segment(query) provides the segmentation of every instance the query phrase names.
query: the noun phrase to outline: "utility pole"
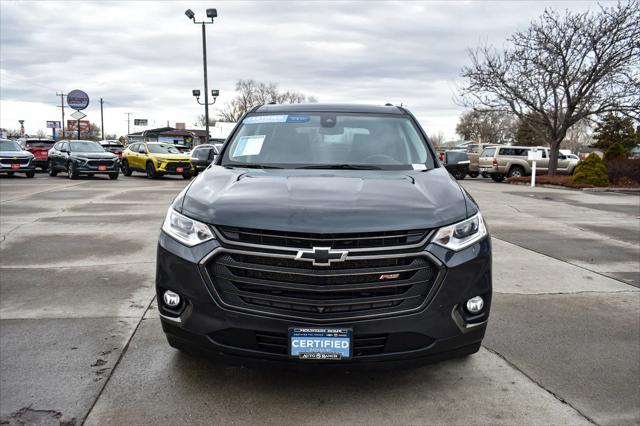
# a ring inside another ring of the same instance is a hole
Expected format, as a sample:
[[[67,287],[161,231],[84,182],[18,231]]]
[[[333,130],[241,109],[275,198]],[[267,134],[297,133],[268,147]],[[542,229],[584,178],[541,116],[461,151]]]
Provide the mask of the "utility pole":
[[[129,112],[124,114],[127,115],[128,130],[127,134],[127,138],[128,140],[128,136],[130,133],[130,115],[133,113]]]
[[[101,116],[101,126],[102,140],[106,139],[105,138],[104,124],[103,113],[103,100],[104,99],[100,98]]]
[[[65,128],[64,101],[64,97],[67,95],[63,93],[57,93],[56,91],[56,96],[60,96],[61,98],[61,104],[59,107],[61,108],[62,114],[62,139],[66,138],[65,137]]]

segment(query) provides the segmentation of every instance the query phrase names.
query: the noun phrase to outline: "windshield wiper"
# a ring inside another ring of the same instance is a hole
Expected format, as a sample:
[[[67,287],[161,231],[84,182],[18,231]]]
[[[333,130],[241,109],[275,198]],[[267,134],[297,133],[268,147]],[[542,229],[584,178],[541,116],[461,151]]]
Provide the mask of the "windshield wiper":
[[[317,165],[309,165],[298,167],[296,168],[301,169],[335,169],[356,170],[381,170],[381,168],[377,166],[367,165],[343,164],[319,164]]]
[[[282,167],[274,166],[270,165],[266,165],[255,163],[247,163],[245,164],[229,164],[225,165],[225,167],[238,168],[247,168],[266,169],[282,169]]]

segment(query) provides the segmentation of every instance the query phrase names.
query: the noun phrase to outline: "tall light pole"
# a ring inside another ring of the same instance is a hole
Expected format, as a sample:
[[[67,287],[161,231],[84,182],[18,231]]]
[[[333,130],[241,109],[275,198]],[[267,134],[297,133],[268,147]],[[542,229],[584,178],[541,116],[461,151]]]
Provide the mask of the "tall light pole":
[[[210,138],[209,127],[209,101],[207,69],[206,35],[206,29],[205,24],[213,24],[214,20],[217,16],[217,9],[211,8],[206,10],[206,14],[210,21],[204,21],[198,22],[196,21],[194,12],[190,9],[185,10],[185,15],[196,24],[201,24],[202,30],[203,59],[204,81],[204,92],[205,100],[204,98],[205,114],[205,123],[207,139],[206,143],[208,143]]]

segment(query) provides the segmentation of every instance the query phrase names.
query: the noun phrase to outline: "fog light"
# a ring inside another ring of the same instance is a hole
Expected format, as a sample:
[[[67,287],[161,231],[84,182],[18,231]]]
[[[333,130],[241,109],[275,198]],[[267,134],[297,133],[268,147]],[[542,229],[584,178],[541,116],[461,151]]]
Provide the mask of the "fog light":
[[[484,302],[483,298],[479,296],[475,296],[467,301],[466,304],[466,308],[469,313],[473,314],[477,314],[481,312],[483,310],[484,306]]]
[[[181,300],[179,295],[169,290],[166,290],[163,295],[163,300],[166,306],[173,308],[177,307],[180,304]]]

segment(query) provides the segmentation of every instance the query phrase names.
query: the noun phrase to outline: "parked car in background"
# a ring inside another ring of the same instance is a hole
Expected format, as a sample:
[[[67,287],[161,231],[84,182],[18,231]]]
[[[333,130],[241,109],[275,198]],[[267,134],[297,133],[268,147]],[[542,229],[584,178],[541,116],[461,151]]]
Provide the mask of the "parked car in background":
[[[0,139],[0,172],[5,173],[10,176],[14,175],[16,173],[24,173],[27,178],[33,178],[35,174],[34,155],[30,152],[23,149],[18,142],[6,139]]]
[[[479,169],[482,174],[491,177],[494,181],[499,182],[503,181],[506,177],[518,177],[531,175],[532,171],[531,167],[532,161],[528,159],[528,153],[535,147],[513,146],[492,146],[484,149],[479,159]],[[558,174],[571,174],[580,160],[571,159],[561,153],[558,157],[557,170]],[[536,149],[542,152],[542,159],[536,162],[536,174],[546,174],[548,170],[550,154],[550,149],[546,147],[536,147]]]
[[[107,151],[111,152],[117,156],[120,160],[122,157],[122,153],[125,149],[125,146],[117,140],[103,140],[99,142],[102,147]]]
[[[93,176],[97,174],[107,174],[111,180],[118,179],[120,166],[119,161],[116,155],[107,151],[97,142],[86,140],[63,140],[56,143],[49,151],[49,161],[48,168],[50,176],[55,177],[60,172],[66,172],[69,179],[76,179],[81,175]]]
[[[190,156],[190,160],[195,170],[196,174],[201,171],[207,168],[210,164],[216,160],[217,156],[220,152],[216,146],[211,144],[206,144],[197,146],[191,151]]]
[[[469,176],[473,178],[478,177],[480,173],[479,168],[479,159],[481,154],[485,148],[492,146],[496,146],[496,144],[480,143],[474,143],[466,145],[466,151],[470,162],[469,165]]]
[[[469,172],[469,158],[466,152],[455,150],[449,151],[444,151],[444,159],[443,163],[450,174],[454,176],[458,180],[462,180]]]
[[[33,162],[36,167],[46,171],[48,167],[48,151],[52,148],[55,143],[55,141],[47,139],[24,139],[20,141],[22,146],[26,151],[28,151],[33,154],[34,158]]]
[[[189,179],[195,174],[195,170],[191,164],[189,154],[180,152],[177,147],[172,144],[152,142],[140,142],[130,144],[123,153],[122,160],[122,169],[125,176],[130,176],[134,171],[146,173],[148,178],[154,179],[166,175],[181,175],[185,179]]]

